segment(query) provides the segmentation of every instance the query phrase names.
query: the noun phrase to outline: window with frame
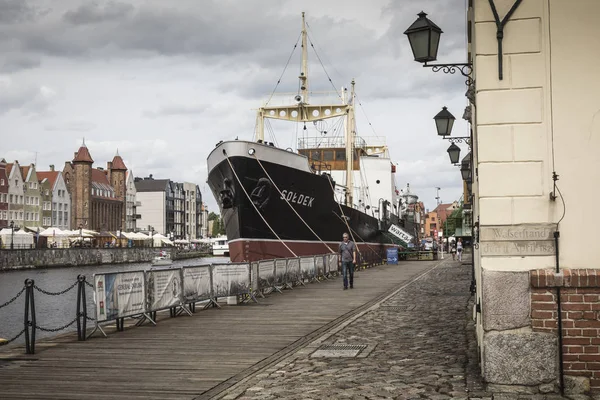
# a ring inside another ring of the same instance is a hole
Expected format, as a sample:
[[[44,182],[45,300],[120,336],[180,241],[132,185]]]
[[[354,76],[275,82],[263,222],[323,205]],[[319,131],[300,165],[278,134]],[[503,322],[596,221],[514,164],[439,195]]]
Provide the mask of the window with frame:
[[[25,196],[25,204],[28,205],[30,204],[30,201],[29,196]]]
[[[333,150],[324,150],[323,153],[323,161],[333,161],[334,159],[334,154]]]
[[[5,184],[4,179],[0,179],[0,186],[4,186]]]
[[[344,161],[346,160],[346,156],[345,151],[341,150],[336,150],[335,155],[335,160],[338,161]]]
[[[9,197],[9,202],[12,203],[13,203],[13,194],[10,194]]]

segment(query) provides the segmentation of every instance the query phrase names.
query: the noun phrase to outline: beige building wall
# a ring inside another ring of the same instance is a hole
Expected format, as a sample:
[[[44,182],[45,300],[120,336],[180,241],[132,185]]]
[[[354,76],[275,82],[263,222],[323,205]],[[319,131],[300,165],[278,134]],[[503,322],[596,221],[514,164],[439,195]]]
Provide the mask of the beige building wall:
[[[529,270],[554,268],[556,263],[553,233],[560,219],[559,261],[561,268],[600,268],[596,255],[596,246],[585,245],[594,239],[582,234],[581,226],[597,226],[599,217],[592,212],[599,194],[600,151],[600,23],[600,0],[524,0],[504,28],[503,51],[503,81],[498,78],[498,43],[496,37],[496,25],[488,0],[474,0],[472,13],[474,24],[472,45],[476,94],[472,123],[475,139],[474,154],[478,175],[473,185],[476,212],[480,223],[480,242],[476,254],[477,301],[483,309],[476,315],[484,378],[491,384],[530,385],[551,381],[556,375],[556,335],[535,332],[531,327]],[[519,377],[503,372],[494,357],[501,355],[514,367],[523,363],[529,369]],[[533,344],[531,354],[502,352],[513,345],[520,346],[526,338]],[[503,19],[515,0],[494,0],[499,16]],[[553,171],[559,174],[557,200],[549,200],[553,190]],[[528,241],[517,238],[520,231],[536,237]],[[517,236],[503,237],[511,232]]]

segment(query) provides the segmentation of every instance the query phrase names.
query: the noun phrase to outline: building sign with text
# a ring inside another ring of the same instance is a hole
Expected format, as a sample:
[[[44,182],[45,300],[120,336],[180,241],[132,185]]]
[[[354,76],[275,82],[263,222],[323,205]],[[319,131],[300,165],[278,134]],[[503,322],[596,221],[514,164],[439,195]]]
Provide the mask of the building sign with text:
[[[391,225],[388,231],[405,243],[407,244],[412,242],[413,240],[413,236],[400,227],[396,226],[398,225],[391,224]]]

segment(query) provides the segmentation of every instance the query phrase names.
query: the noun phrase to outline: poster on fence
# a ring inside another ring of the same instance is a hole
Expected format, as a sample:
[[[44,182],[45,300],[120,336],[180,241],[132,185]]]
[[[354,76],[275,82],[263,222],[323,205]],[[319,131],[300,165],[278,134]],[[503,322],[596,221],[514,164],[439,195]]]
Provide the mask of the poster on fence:
[[[255,291],[259,289],[258,280],[258,262],[252,262],[251,265],[251,279],[250,277],[251,287],[254,292]]]
[[[321,277],[325,275],[324,258],[324,256],[320,255],[322,256],[315,256],[315,267],[316,275],[317,277]]]
[[[138,272],[115,273],[94,275],[96,310],[97,321],[99,322],[140,314],[145,312],[145,298],[146,300],[144,271],[136,271]]]
[[[182,285],[181,284],[181,273],[180,269],[167,269],[163,270],[153,270],[147,271],[148,308],[149,311],[154,311],[176,306],[181,304]]]
[[[337,273],[338,271],[338,254],[330,254],[326,257],[328,258],[328,263],[329,273]]]
[[[206,266],[190,267],[183,268],[183,293],[184,301],[189,302],[208,300],[211,298],[211,288],[210,269],[210,265],[204,265]]]
[[[275,282],[275,260],[263,260],[259,261],[258,272],[258,288],[261,289],[273,287]]]
[[[300,257],[300,261],[301,277],[302,280],[309,280],[315,277],[315,261],[313,256],[309,256],[311,257]]]
[[[286,271],[286,281],[293,284],[298,282],[301,280],[300,263],[300,258],[291,258],[287,260]]]
[[[286,282],[286,268],[287,260],[285,259],[278,259],[276,260],[275,261],[275,280],[274,284],[277,286],[281,286],[285,284]]]
[[[233,296],[250,292],[250,264],[217,264],[213,266],[213,295],[216,297],[220,297]]]

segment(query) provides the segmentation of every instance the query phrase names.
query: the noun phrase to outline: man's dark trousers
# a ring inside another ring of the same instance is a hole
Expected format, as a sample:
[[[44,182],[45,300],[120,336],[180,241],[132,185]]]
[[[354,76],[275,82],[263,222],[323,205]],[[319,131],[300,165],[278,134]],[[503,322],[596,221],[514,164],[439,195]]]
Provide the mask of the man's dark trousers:
[[[343,282],[344,288],[348,288],[348,274],[349,276],[349,283],[351,288],[353,287],[354,267],[354,263],[350,261],[342,261],[342,266]]]

